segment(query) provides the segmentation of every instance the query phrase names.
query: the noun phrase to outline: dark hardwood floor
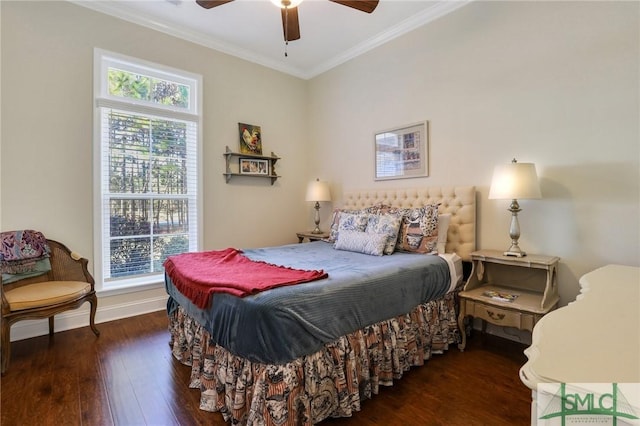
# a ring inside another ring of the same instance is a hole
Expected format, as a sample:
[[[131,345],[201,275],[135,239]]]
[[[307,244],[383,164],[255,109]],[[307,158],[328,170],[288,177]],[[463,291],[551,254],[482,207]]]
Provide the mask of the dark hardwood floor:
[[[220,414],[198,410],[199,391],[188,388],[190,369],[173,359],[168,346],[167,320],[164,311],[97,325],[102,334],[97,339],[88,327],[58,333],[51,339],[44,336],[12,343],[12,357],[8,372],[1,379],[1,422],[2,426],[21,425],[226,425]],[[331,419],[321,423],[326,426],[349,425],[527,425],[530,421],[530,392],[518,379],[518,369],[527,360],[522,353],[523,345],[486,335],[476,334],[468,342],[467,349],[462,353],[453,347],[443,355],[435,355],[424,367],[412,369],[391,388],[382,388],[377,396],[363,403],[362,410],[351,418]]]

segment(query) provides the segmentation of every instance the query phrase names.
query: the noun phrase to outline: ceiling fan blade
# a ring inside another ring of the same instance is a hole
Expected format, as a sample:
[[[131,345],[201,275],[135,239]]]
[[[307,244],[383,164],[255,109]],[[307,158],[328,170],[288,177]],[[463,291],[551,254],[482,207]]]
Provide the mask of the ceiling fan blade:
[[[376,8],[379,2],[378,0],[330,0],[330,1],[352,8],[368,13],[372,13]]]
[[[283,29],[285,41],[291,41],[300,39],[300,32],[298,16],[298,10],[297,6],[292,8],[282,8],[281,10],[283,26]]]
[[[206,9],[208,9],[222,5],[230,2],[234,0],[196,0],[196,3],[202,7]]]

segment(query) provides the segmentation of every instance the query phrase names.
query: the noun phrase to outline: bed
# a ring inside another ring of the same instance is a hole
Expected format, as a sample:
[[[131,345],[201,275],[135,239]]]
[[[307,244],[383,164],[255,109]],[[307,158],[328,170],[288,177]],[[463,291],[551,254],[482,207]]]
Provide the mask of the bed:
[[[475,187],[455,187],[403,189],[344,192],[341,212],[368,211],[372,208],[413,209],[436,205],[439,218],[446,218],[449,224],[437,255],[395,252],[391,255],[375,256],[347,250],[336,250],[337,242],[316,242],[246,250],[242,253],[252,260],[307,270],[321,268],[329,274],[327,278],[292,286],[278,287],[242,298],[227,294],[214,294],[209,305],[202,310],[178,290],[168,274],[166,280],[171,351],[174,357],[191,368],[190,387],[200,389],[200,409],[221,412],[225,420],[233,424],[266,425],[311,425],[330,417],[348,417],[360,409],[360,403],[378,393],[379,386],[390,386],[410,368],[422,365],[435,353],[442,353],[459,340],[456,317],[456,295],[462,281],[461,261],[470,261],[470,254],[475,248]]]

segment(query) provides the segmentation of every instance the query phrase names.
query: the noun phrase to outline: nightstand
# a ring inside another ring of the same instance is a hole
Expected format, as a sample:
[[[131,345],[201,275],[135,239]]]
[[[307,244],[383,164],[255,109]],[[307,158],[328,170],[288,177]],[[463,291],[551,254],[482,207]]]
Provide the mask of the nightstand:
[[[310,242],[315,241],[321,240],[329,237],[329,233],[328,232],[324,232],[319,234],[313,233],[310,231],[306,232],[300,232],[296,233],[296,234],[298,238],[298,242],[301,243],[303,242],[305,238]]]
[[[463,290],[459,293],[460,307],[458,323],[462,336],[462,341],[458,348],[463,351],[466,345],[466,334],[464,324],[465,317],[472,316],[495,325],[513,327],[523,330],[532,331],[534,326],[544,315],[557,307],[559,301],[557,280],[558,256],[530,255],[520,258],[503,255],[501,251],[491,250],[480,250],[471,253],[472,270]]]

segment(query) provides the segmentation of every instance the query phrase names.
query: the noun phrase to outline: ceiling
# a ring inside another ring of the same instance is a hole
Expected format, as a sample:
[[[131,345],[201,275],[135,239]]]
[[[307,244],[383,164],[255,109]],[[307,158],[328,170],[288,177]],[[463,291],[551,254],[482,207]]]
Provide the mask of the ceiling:
[[[325,0],[304,0],[298,7],[301,38],[291,42],[285,47],[280,10],[268,0],[238,0],[207,10],[196,4],[195,0],[146,0],[140,1],[122,0],[100,1],[70,0],[75,4],[86,7],[173,35],[304,79],[309,79],[367,51],[467,4],[469,0],[445,0],[437,1],[415,0],[381,0],[374,12],[369,14]]]

